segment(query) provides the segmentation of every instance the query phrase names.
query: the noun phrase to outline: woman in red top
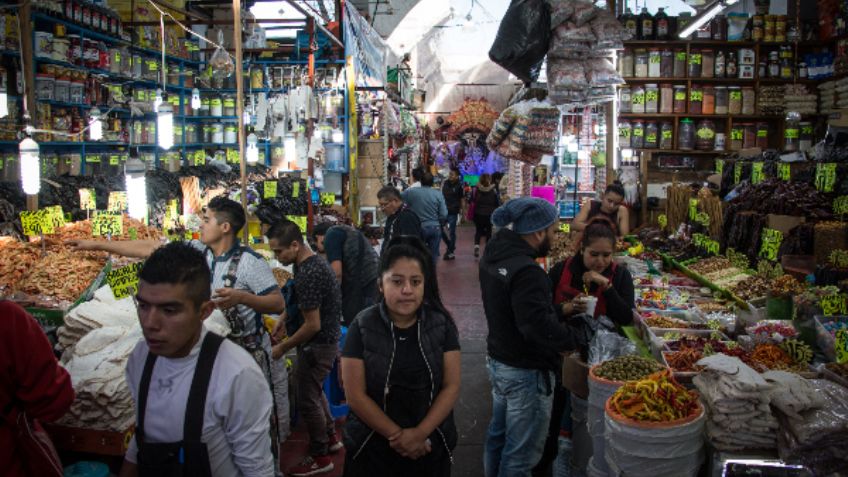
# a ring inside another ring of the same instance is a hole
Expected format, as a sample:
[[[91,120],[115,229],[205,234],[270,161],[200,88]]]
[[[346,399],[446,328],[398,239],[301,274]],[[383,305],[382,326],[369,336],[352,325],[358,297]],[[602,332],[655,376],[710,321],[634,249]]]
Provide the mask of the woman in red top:
[[[8,415],[23,411],[31,418],[46,422],[56,421],[68,411],[74,399],[74,393],[69,374],[58,364],[45,334],[37,322],[22,307],[7,301],[0,301],[0,468],[5,477],[26,477],[17,445],[15,430],[7,420]]]

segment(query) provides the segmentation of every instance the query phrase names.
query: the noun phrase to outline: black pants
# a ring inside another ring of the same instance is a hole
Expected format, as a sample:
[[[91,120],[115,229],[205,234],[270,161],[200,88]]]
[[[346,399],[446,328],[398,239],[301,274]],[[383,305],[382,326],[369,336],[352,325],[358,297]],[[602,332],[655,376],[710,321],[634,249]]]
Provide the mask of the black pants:
[[[478,214],[474,216],[475,230],[475,245],[480,245],[481,238],[485,238],[487,245],[492,235],[492,230],[491,215],[480,215]]]
[[[557,381],[554,391],[554,399],[552,405],[552,412],[547,436],[542,457],[539,462],[533,470],[533,475],[548,475],[552,465],[558,454],[558,440],[562,426],[562,416],[567,406],[569,395],[569,391],[562,387],[561,383]]]
[[[418,460],[414,460],[403,457],[390,447],[388,441],[380,435],[375,433],[357,457],[353,458],[356,453],[354,449],[347,449],[343,477],[450,477],[451,471],[450,456],[438,432],[430,435],[432,451]]]

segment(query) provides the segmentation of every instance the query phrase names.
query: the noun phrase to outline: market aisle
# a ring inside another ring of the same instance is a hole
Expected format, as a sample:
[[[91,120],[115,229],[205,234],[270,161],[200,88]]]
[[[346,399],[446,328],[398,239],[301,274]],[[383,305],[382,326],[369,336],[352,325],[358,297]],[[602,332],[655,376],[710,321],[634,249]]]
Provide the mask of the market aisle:
[[[452,477],[478,477],[483,475],[482,460],[485,435],[491,412],[491,393],[485,366],[487,328],[480,296],[477,261],[473,256],[474,226],[463,226],[458,228],[458,242],[456,260],[447,262],[440,260],[438,266],[439,283],[444,303],[453,315],[459,330],[462,353],[462,385],[460,397],[455,407],[455,418],[460,440],[454,452],[455,465]],[[294,465],[306,450],[308,442],[305,430],[298,426],[282,448],[281,461],[283,470]],[[332,477],[341,476],[345,452],[341,452],[333,458],[336,470],[326,475]],[[343,424],[338,424],[340,433]],[[446,249],[443,242],[442,253]]]

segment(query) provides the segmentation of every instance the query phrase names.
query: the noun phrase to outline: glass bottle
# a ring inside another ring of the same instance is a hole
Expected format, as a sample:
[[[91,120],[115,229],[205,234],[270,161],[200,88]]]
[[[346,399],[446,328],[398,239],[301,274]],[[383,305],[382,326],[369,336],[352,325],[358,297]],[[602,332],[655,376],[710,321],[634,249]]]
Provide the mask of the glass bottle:
[[[630,34],[631,39],[638,39],[638,22],[637,17],[630,8],[626,8],[625,13],[621,16],[620,20],[623,25],[625,30]]]
[[[725,54],[723,51],[719,50],[716,54],[715,59],[715,78],[724,78],[726,73],[726,69]]]
[[[725,76],[728,78],[736,78],[738,74],[738,64],[737,57],[735,52],[730,52],[727,56],[725,71]]]
[[[648,11],[647,7],[644,6],[639,16],[638,28],[639,38],[641,40],[651,40],[655,39],[655,23],[654,18]]]
[[[668,40],[670,35],[670,23],[668,15],[664,11],[664,7],[659,7],[657,13],[654,18],[655,23],[656,27],[656,40]]]

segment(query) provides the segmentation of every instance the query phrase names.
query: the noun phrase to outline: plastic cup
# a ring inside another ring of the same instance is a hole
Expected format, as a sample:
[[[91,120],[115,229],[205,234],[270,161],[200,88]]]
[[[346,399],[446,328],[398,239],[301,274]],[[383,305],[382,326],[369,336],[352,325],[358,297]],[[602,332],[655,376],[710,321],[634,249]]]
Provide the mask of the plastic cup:
[[[586,307],[585,313],[590,316],[594,316],[597,303],[598,299],[594,296],[584,296],[581,300],[585,303]]]

